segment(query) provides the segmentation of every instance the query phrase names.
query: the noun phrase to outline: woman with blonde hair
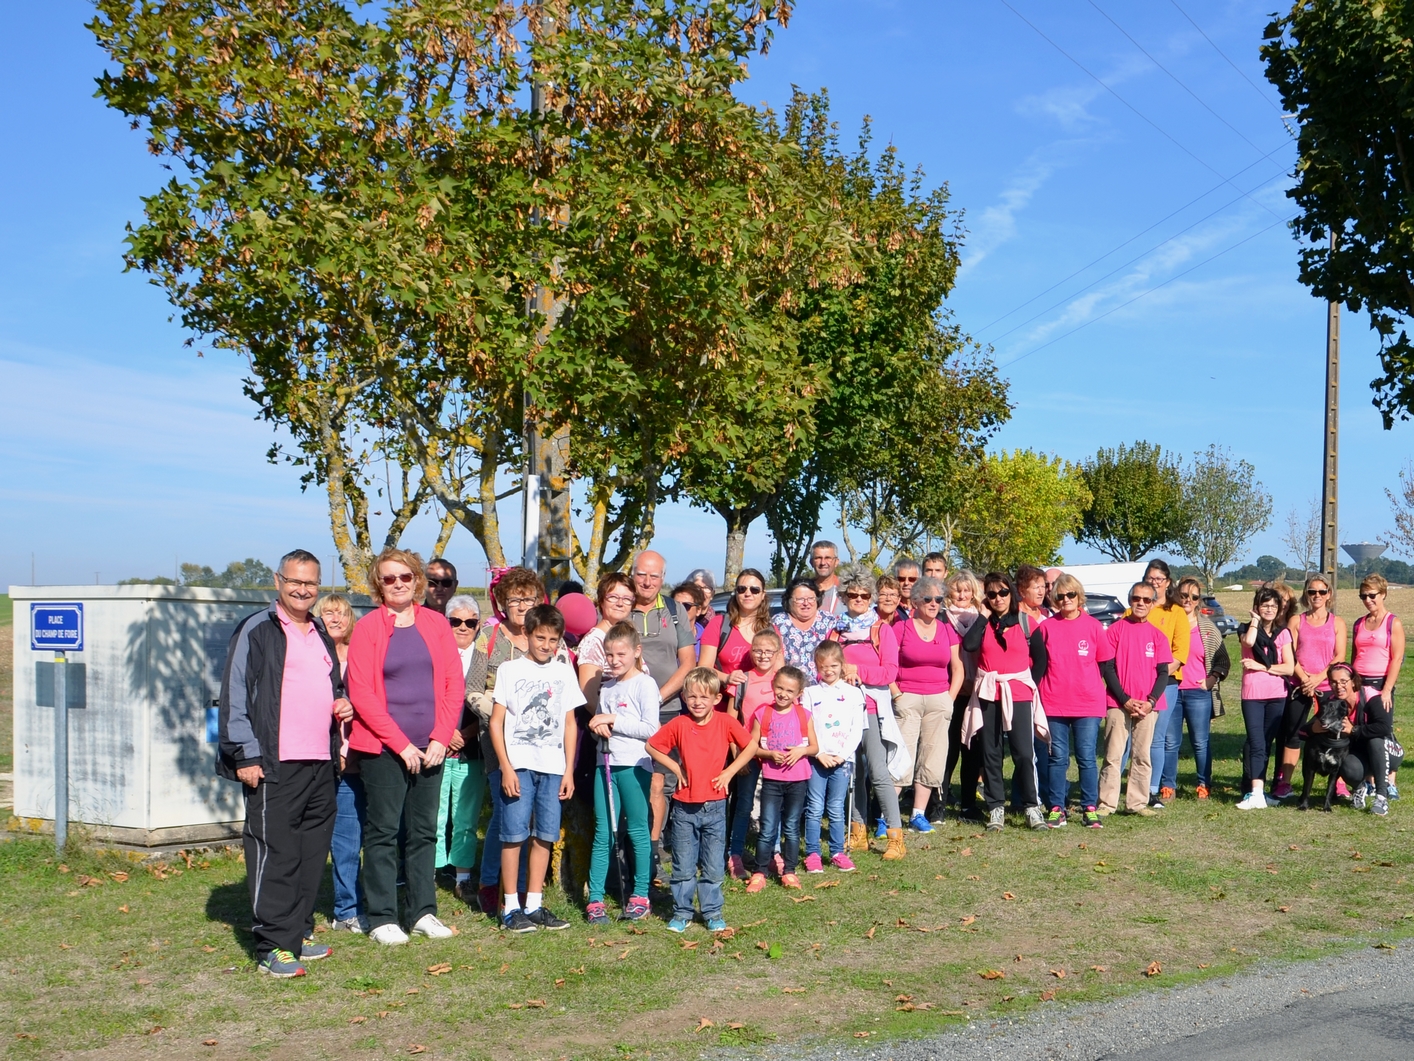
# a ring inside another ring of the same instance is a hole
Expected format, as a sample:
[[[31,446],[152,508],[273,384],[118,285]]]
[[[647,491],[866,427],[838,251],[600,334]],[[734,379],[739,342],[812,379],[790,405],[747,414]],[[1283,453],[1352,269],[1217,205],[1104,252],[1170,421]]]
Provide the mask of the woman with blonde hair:
[[[1192,576],[1179,580],[1177,588],[1178,601],[1187,619],[1189,631],[1189,651],[1179,685],[1177,704],[1168,717],[1167,741],[1175,753],[1166,759],[1161,780],[1161,790],[1176,791],[1178,750],[1181,745],[1183,723],[1187,721],[1190,740],[1194,750],[1196,774],[1195,795],[1199,800],[1208,798],[1211,786],[1211,725],[1213,714],[1213,690],[1230,671],[1230,660],[1221,635],[1214,624],[1202,613],[1203,585]],[[1156,732],[1154,743],[1160,741]]]
[[[341,723],[340,769],[336,797],[336,814],[331,846],[334,911],[330,928],[335,931],[365,932],[367,928],[360,877],[360,859],[366,810],[364,790],[356,761],[349,761],[349,739],[352,723]],[[341,671],[346,674],[349,642],[356,619],[348,597],[338,593],[331,593],[319,598],[311,613],[321,619],[336,648]]]
[[[1405,654],[1405,632],[1401,620],[1387,609],[1385,603],[1388,591],[1387,581],[1379,574],[1370,574],[1359,585],[1359,598],[1367,614],[1357,621],[1352,641],[1352,665],[1362,687],[1376,692],[1392,722],[1394,706],[1394,690]],[[1398,791],[1394,784],[1395,771],[1390,771],[1389,799],[1398,799]]]
[[[1347,627],[1344,619],[1334,614],[1334,595],[1325,576],[1316,574],[1307,578],[1300,598],[1302,613],[1291,617],[1286,626],[1292,637],[1295,662],[1294,685],[1288,697],[1282,725],[1282,743],[1279,775],[1272,792],[1273,798],[1284,799],[1293,794],[1291,781],[1303,742],[1299,732],[1319,695],[1329,691],[1329,669],[1334,663],[1345,660],[1347,644]]]
[[[398,833],[404,828],[407,920],[412,932],[438,939],[454,935],[438,918],[435,883],[436,815],[440,799],[443,763],[465,703],[465,685],[457,643],[444,615],[421,604],[428,588],[423,561],[417,553],[389,547],[371,563],[367,582],[375,607],[355,624],[348,655],[348,687],[354,710],[349,753],[358,756],[367,802],[364,844],[364,881],[371,940],[390,945],[407,943],[409,937],[398,924]]]

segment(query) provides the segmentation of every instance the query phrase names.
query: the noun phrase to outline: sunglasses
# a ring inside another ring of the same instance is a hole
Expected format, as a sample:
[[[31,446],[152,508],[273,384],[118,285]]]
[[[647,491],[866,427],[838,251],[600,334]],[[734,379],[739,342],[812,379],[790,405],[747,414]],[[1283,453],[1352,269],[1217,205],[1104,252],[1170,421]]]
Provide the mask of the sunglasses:
[[[998,590],[989,590],[984,593],[984,597],[988,600],[1008,598],[1011,595],[1010,590],[1004,589]]]
[[[456,578],[433,578],[429,577],[427,580],[429,585],[440,587],[438,588],[449,589],[454,588],[457,584]]]
[[[945,603],[945,597],[941,596],[923,596],[916,599],[921,603],[936,603],[940,604]]]
[[[1185,593],[1181,595],[1181,599],[1185,601],[1195,602],[1202,599],[1200,594],[1195,594]]]
[[[458,628],[465,626],[469,629],[475,629],[479,624],[479,620],[474,618],[466,619],[451,617],[448,621],[451,627]]]
[[[1054,595],[1057,601],[1075,600],[1078,599],[1078,593],[1074,591],[1068,591]]]
[[[411,573],[404,573],[398,574],[390,574],[381,576],[382,585],[390,587],[399,583],[408,584],[414,582],[415,576]]]
[[[906,576],[900,575],[897,580],[901,583],[913,584],[917,582],[920,576]]]
[[[1132,604],[1142,603],[1151,604],[1154,602],[1155,598],[1151,596],[1131,596],[1128,601]]]
[[[735,591],[738,596],[759,595],[764,592],[763,588],[758,586],[741,585],[736,587]]]
[[[871,594],[867,592],[846,592],[845,597],[850,600],[864,600],[866,601],[871,599]]]
[[[1309,596],[1328,596],[1330,592],[1328,589],[1320,589],[1312,588],[1307,591]]]
[[[1376,600],[1379,595],[1375,593],[1359,593],[1359,600],[1366,601]]]

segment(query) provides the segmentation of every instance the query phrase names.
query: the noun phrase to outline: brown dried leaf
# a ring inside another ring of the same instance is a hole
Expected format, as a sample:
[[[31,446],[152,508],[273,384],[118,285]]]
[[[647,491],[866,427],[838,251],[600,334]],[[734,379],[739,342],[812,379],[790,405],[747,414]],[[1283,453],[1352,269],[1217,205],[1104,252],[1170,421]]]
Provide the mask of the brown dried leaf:
[[[873,926],[866,932],[865,937],[867,939],[871,939],[874,937],[877,926]]]
[[[700,941],[690,940],[681,942],[681,948],[687,950],[693,950],[697,949]]]
[[[732,1022],[727,1025],[730,1030],[741,1030],[745,1028],[745,1024],[738,1022]]]
[[[764,941],[758,941],[756,944],[756,948],[764,951],[769,949],[769,944]]]
[[[60,943],[59,946],[60,949],[65,950],[73,949],[73,945],[65,943]]]
[[[1286,913],[1290,911],[1291,907],[1287,905],[1277,906],[1277,912]]]
[[[976,915],[967,915],[962,918],[960,922],[963,927],[973,924],[978,919]]]
[[[812,895],[806,895],[802,896],[791,896],[793,902],[798,904],[804,902],[815,901],[815,897]]]
[[[814,885],[815,890],[838,887],[841,882],[837,879],[833,880],[827,880]]]
[[[453,966],[448,962],[441,962],[427,967],[427,971],[430,975],[439,976],[453,971]]]
[[[545,1000],[541,999],[528,999],[525,1004],[529,1008],[545,1008],[547,1004]]]
[[[697,1025],[694,1029],[694,1034],[702,1031],[708,1028],[714,1027],[714,1022],[704,1016],[699,1018]]]
[[[218,1045],[219,1041],[216,1039],[207,1039],[202,1041],[202,1045],[206,1046],[211,1047]]]
[[[783,993],[790,994],[801,994],[806,992],[806,989],[802,987],[783,987],[782,989]]]
[[[426,1052],[427,1048],[425,1045],[416,1043],[410,1043],[408,1047],[408,1054],[420,1054]]]
[[[869,1037],[871,1033],[868,1031],[859,1031],[854,1033],[854,1037],[862,1039]]]
[[[129,913],[129,907],[126,903],[118,908],[118,912],[125,914]]]
[[[991,981],[1005,978],[1005,973],[999,970],[990,969],[979,972],[979,976],[985,980]]]
[[[736,935],[737,929],[728,927],[714,934],[716,939],[720,941],[724,941],[732,939]]]
[[[566,982],[566,978],[558,978],[554,980],[554,986],[559,987],[564,986]]]
[[[405,993],[407,995],[414,995],[420,993],[420,988],[413,987],[406,990]]]
[[[111,872],[107,875],[114,881],[118,883],[123,883],[129,880],[129,873],[122,871],[118,871],[116,872]]]
[[[962,857],[970,857],[973,853],[971,847],[967,847],[962,849],[959,853]]]
[[[1064,979],[1067,974],[1064,968],[1050,970],[1050,975],[1058,979]]]
[[[898,994],[895,999],[896,1002],[906,1002],[913,1001],[914,996],[910,994]]]
[[[630,953],[639,948],[635,946],[629,946],[619,953],[616,960],[622,961],[626,959]]]
[[[367,1017],[360,1015],[361,1016],[356,1016],[350,1019],[348,1023],[353,1024],[361,1024],[367,1022]]]
[[[907,1002],[895,1007],[896,1011],[905,1012],[912,1012],[917,1007],[911,1002]]]
[[[507,1008],[518,1010],[524,1008],[524,1003],[517,1002],[507,1003]]]
[[[1097,972],[1102,973],[1107,971],[1107,967],[1102,965],[1092,965],[1090,970]]]
[[[1040,993],[1040,1000],[1046,1002],[1054,1000],[1056,996],[1056,990],[1047,990]]]
[[[153,1035],[161,1033],[164,1029],[164,1027],[160,1025],[155,1025],[150,1028],[146,1034]]]
[[[206,953],[214,953],[217,949],[216,947],[208,945],[203,945],[202,950]]]
[[[980,875],[968,875],[966,879],[970,881],[980,881]]]
[[[1162,973],[1162,965],[1157,961],[1151,961],[1144,971],[1144,976],[1152,978]]]

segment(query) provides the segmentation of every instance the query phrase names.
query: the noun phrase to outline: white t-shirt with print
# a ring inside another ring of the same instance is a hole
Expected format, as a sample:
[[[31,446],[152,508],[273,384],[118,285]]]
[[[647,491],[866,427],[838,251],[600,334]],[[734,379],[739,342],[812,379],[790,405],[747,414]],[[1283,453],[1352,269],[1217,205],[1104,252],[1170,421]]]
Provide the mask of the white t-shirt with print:
[[[565,715],[586,702],[572,668],[558,659],[542,665],[527,656],[502,663],[497,671],[493,695],[494,702],[505,706],[504,738],[507,756],[513,769],[534,771],[561,776],[566,770],[564,743]]]

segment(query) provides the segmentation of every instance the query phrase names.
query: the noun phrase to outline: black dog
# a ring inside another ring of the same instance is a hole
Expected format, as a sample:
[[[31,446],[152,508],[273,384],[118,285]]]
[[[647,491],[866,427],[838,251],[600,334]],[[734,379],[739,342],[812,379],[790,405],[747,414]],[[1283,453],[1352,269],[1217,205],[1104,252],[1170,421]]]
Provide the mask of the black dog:
[[[1347,706],[1344,701],[1332,694],[1327,694],[1318,701],[1318,709],[1313,722],[1318,718],[1324,728],[1321,732],[1312,730],[1310,721],[1300,731],[1305,739],[1302,758],[1304,783],[1301,800],[1298,805],[1299,810],[1310,810],[1310,796],[1315,776],[1319,774],[1328,777],[1323,810],[1330,813],[1337,779],[1350,742],[1349,737],[1340,733],[1341,725],[1347,718]]]

